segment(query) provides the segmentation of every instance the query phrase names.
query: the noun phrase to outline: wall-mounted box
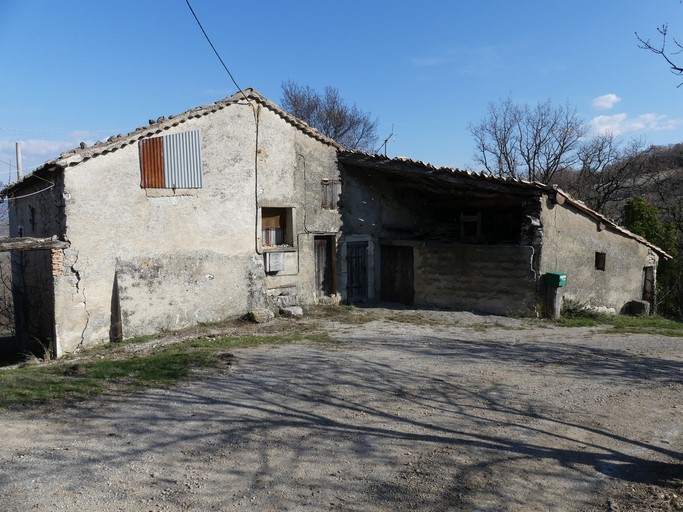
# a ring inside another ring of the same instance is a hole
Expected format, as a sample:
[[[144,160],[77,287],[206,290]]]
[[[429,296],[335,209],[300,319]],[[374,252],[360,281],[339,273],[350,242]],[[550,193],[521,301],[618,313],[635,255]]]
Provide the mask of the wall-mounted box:
[[[265,258],[265,271],[270,273],[273,272],[279,272],[284,270],[284,252],[268,252],[264,254]]]
[[[558,287],[562,287],[566,286],[567,281],[567,277],[566,273],[554,272],[547,272],[545,275],[546,281],[546,285],[551,286]]]

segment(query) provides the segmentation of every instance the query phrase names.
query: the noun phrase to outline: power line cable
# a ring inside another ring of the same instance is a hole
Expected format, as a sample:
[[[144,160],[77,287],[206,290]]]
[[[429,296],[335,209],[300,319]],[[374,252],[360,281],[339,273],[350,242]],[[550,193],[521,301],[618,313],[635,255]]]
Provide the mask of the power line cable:
[[[27,197],[33,196],[51,189],[56,186],[53,182],[51,185],[40,190],[25,194],[17,196],[8,196],[8,199],[12,200],[21,199]]]
[[[198,25],[212,49],[235,86],[242,94],[246,101],[250,103],[249,100],[244,92],[237,83],[235,79],[224,62],[202,25],[190,3],[189,0],[185,0],[187,5]]]

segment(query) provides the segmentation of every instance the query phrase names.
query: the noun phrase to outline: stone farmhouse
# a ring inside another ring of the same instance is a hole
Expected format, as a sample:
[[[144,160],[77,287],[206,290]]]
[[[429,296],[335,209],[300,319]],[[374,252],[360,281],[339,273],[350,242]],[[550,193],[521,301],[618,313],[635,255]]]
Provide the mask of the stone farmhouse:
[[[257,309],[330,302],[390,301],[415,306],[454,308],[515,315],[542,315],[545,273],[558,271],[567,273],[566,297],[619,310],[633,300],[652,300],[658,258],[669,256],[654,245],[620,227],[563,193],[549,186],[430,166],[421,162],[346,150],[250,88],[223,100],[166,118],[159,118],[133,132],[64,153],[2,191],[9,202],[16,327],[21,345],[27,349],[48,347],[56,357],[85,346],[240,316]]]

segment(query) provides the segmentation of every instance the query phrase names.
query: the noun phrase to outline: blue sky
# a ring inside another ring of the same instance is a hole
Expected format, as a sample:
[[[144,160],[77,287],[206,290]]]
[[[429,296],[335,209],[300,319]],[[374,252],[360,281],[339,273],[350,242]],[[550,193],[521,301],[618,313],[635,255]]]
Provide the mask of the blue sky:
[[[574,105],[580,116],[596,130],[610,130],[626,138],[637,137],[652,145],[683,142],[683,88],[658,57],[638,48],[635,32],[657,40],[656,27],[668,22],[672,34],[683,37],[683,5],[677,0],[603,0],[559,2],[545,0],[413,1],[263,1],[256,3],[209,0],[191,0],[193,7],[241,88],[252,87],[275,102],[280,101],[282,81],[292,80],[321,90],[326,85],[336,86],[346,100],[380,119],[380,138],[393,134],[387,148],[388,156],[405,156],[439,165],[472,169],[474,145],[467,126],[484,118],[489,103],[509,96],[516,102],[533,104],[550,99],[553,103]],[[3,78],[0,82],[0,182],[15,174],[14,142],[22,141],[24,169],[31,168],[84,141],[90,143],[133,130],[151,118],[178,113],[225,97],[237,91],[208,45],[183,0],[120,0],[113,2],[70,0],[0,0],[0,59]]]

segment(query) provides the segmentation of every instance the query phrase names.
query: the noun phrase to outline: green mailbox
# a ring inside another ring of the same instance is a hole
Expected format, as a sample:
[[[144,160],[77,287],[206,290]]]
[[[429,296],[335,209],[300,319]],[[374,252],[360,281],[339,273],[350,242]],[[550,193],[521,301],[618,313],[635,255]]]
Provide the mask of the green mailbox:
[[[546,284],[549,286],[558,287],[562,287],[566,286],[567,278],[566,273],[554,272],[547,272],[545,276],[546,278]]]

